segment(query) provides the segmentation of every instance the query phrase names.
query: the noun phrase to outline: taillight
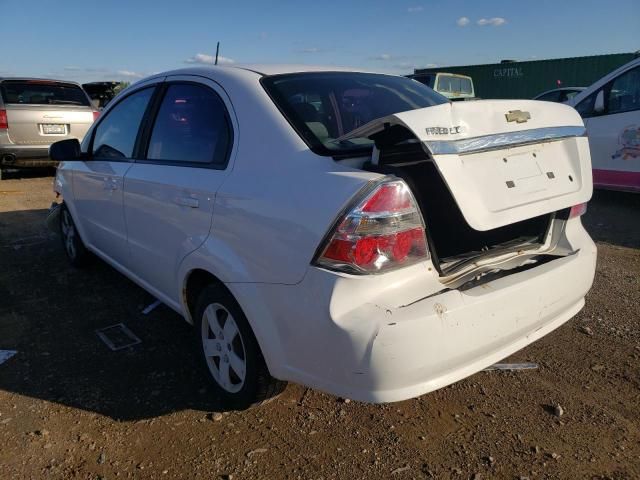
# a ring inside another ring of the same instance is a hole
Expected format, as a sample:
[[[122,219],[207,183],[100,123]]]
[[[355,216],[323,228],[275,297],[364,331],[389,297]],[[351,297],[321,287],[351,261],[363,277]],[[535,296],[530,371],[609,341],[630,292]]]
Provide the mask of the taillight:
[[[95,122],[98,118],[100,114],[100,112],[98,111],[94,111],[92,112],[93,114],[93,121]]]
[[[8,125],[7,114],[6,110],[2,109],[0,109],[0,129],[8,129]]]
[[[387,179],[378,185],[363,199],[350,209],[339,221],[320,250],[315,262],[318,266],[351,273],[376,273],[393,269],[429,259],[424,222],[415,200],[407,184],[403,180]]]
[[[583,203],[572,206],[570,211],[569,218],[573,218],[578,217],[586,213],[587,209],[587,203]]]

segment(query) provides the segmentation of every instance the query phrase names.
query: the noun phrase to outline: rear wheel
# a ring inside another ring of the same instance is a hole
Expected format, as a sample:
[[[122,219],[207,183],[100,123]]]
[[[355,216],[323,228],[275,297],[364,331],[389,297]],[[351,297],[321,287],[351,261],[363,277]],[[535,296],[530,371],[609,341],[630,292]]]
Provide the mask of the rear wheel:
[[[75,267],[83,267],[88,261],[89,257],[89,253],[80,237],[70,212],[64,203],[63,205],[62,203],[60,217],[60,230],[63,246],[67,257],[70,263]]]
[[[258,404],[264,403],[276,397],[284,389],[286,383],[275,379],[270,375],[255,336],[246,318],[239,305],[230,293],[222,285],[211,284],[203,289],[198,298],[194,320],[196,345],[203,368],[211,379],[214,389],[226,407],[242,410]]]

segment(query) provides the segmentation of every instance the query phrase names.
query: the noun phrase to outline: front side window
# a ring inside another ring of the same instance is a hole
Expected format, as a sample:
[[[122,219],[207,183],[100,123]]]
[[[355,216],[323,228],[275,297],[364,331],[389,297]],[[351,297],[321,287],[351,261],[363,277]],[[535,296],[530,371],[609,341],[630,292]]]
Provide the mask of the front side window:
[[[423,84],[407,78],[388,75],[348,72],[306,72],[263,77],[261,82],[273,100],[294,128],[314,152],[323,155],[361,154],[372,147],[373,141],[365,137],[345,140],[339,138],[373,120],[396,113],[447,103],[448,100]]]
[[[39,80],[27,80],[23,81],[7,80],[0,84],[0,92],[4,103],[9,104],[40,105],[59,105],[84,106],[89,107],[90,103],[84,91],[77,85],[59,82],[55,82]]]
[[[640,110],[640,67],[637,67],[622,74],[613,80],[606,103],[606,110],[608,114],[620,113],[629,111]]]
[[[217,94],[209,88],[202,85],[192,84],[171,84],[167,90],[157,115],[148,148],[147,159],[172,163],[210,164],[218,166],[226,165],[227,154],[231,144],[231,132],[225,105]]]
[[[598,90],[587,97],[575,106],[575,108],[580,115],[584,118],[588,118],[594,115],[594,110],[595,100],[600,90]]]
[[[140,124],[155,88],[151,87],[139,91],[128,96],[112,108],[100,122],[95,131],[92,153],[94,157],[108,159],[125,159],[133,157],[136,140]]]

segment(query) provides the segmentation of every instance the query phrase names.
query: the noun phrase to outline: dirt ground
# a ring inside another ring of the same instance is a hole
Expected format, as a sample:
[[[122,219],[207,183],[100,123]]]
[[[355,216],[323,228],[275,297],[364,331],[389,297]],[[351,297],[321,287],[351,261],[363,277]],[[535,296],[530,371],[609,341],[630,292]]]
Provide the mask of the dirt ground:
[[[515,373],[481,372],[454,385],[416,399],[388,405],[370,405],[346,401],[293,384],[272,403],[251,411],[217,413],[218,409],[190,353],[190,326],[164,305],[145,316],[140,311],[154,299],[101,261],[83,271],[69,269],[57,239],[42,225],[52,198],[52,178],[31,176],[0,181],[0,348],[19,352],[0,366],[0,479],[43,478],[327,479],[412,479],[563,478],[631,479],[640,477],[640,195],[598,191],[584,220],[599,247],[598,273],[584,311],[562,327],[509,359],[539,363],[539,369]],[[97,337],[93,330],[123,321],[143,342],[129,349],[112,353]]]

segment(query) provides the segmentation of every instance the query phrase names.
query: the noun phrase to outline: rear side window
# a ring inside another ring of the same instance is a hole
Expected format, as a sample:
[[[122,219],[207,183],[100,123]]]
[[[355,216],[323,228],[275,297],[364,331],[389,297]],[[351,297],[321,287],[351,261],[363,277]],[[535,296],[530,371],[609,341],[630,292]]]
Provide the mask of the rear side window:
[[[466,78],[460,78],[460,91],[461,93],[470,94],[472,93],[472,83],[470,79]]]
[[[584,118],[588,118],[594,115],[594,110],[593,112],[596,97],[600,90],[597,91],[588,96],[575,106],[575,108],[580,115]]]
[[[173,84],[168,87],[158,112],[150,139],[147,156],[147,160],[163,161],[169,163],[210,164],[217,166],[225,166],[227,159],[227,154],[231,141],[231,133],[225,105],[217,94],[206,86],[194,84]]]
[[[561,91],[555,90],[557,91],[552,91],[544,94],[537,98],[537,100],[542,101],[556,102],[560,102]]]
[[[90,103],[85,93],[79,86],[71,84],[57,82],[35,81],[14,81],[8,80],[0,83],[0,90],[4,104],[48,105],[68,105],[85,106],[89,107]]]
[[[617,77],[612,83],[609,92],[608,98],[606,102],[607,113],[612,114],[640,110],[640,66],[626,72]]]
[[[128,96],[112,108],[100,122],[95,131],[92,153],[94,157],[109,159],[123,159],[132,158],[139,128],[146,109],[153,94],[154,88],[150,87],[139,91]]]
[[[438,79],[437,90],[443,92],[452,92],[452,77],[446,76],[440,76],[442,77],[438,77]]]
[[[560,100],[562,102],[568,101],[582,91],[579,90],[574,90],[576,91],[570,90],[564,90],[562,94]]]

